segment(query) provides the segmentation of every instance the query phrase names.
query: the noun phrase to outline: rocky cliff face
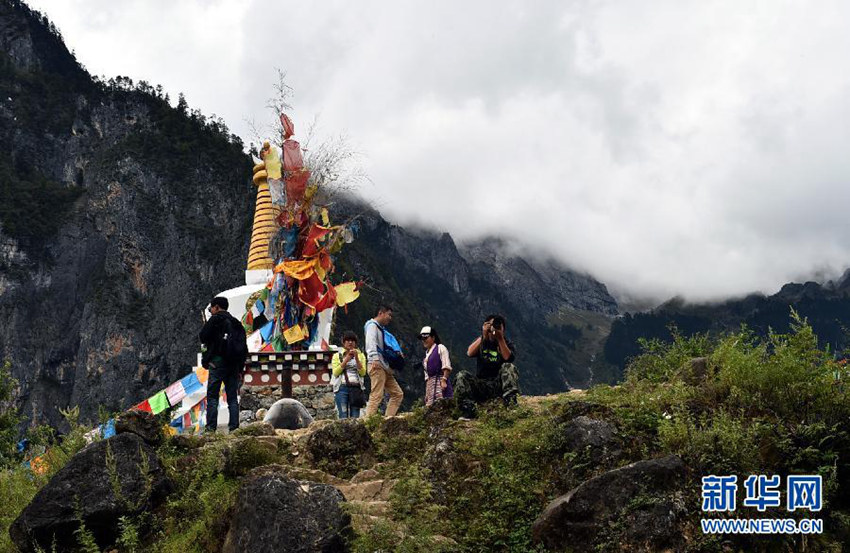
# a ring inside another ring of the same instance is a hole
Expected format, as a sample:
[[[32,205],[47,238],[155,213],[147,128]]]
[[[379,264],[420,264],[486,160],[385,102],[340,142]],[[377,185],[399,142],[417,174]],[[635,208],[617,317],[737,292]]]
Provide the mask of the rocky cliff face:
[[[214,293],[242,284],[255,196],[250,181],[252,161],[220,121],[209,121],[180,102],[174,109],[161,90],[120,77],[105,83],[92,79],[69,52],[47,20],[16,0],[1,0],[0,5],[0,299],[0,356],[12,362],[14,376],[21,382],[24,413],[32,420],[59,421],[58,408],[80,404],[84,418],[92,418],[100,405],[112,411],[127,408],[189,371],[195,356],[201,309]],[[390,301],[398,310],[394,324],[412,359],[421,356],[415,337],[423,324],[436,325],[453,352],[458,368],[472,368],[462,355],[487,312],[503,312],[508,316],[510,337],[517,343],[525,391],[538,393],[565,389],[566,382],[580,384],[588,379],[587,359],[576,357],[583,330],[551,315],[585,309],[605,317],[617,309],[602,285],[553,264],[526,263],[519,257],[506,257],[488,244],[458,248],[448,234],[409,230],[388,223],[377,212],[353,199],[333,205],[336,220],[360,212],[361,233],[337,261],[341,278],[366,279],[371,287],[339,319],[336,327],[360,330],[378,301]],[[404,377],[410,399],[423,395],[418,371],[411,369]]]
[[[507,335],[516,344],[523,392],[536,394],[565,390],[568,385],[583,386],[590,380],[593,353],[601,344],[596,338],[601,323],[605,334],[610,315],[616,313],[616,303],[602,284],[550,261],[527,261],[508,252],[504,243],[494,238],[475,244],[457,246],[448,234],[418,229],[407,229],[388,223],[376,212],[360,202],[349,200],[334,206],[340,218],[359,215],[362,229],[356,242],[344,250],[339,261],[340,270],[355,275],[369,275],[368,285],[359,300],[337,318],[337,328],[360,329],[380,302],[389,303],[395,307],[395,317],[391,329],[403,342],[406,355],[418,363],[423,353],[417,339],[419,329],[426,324],[435,327],[452,354],[454,370],[474,370],[474,363],[465,356],[466,347],[479,335],[483,318],[490,313],[503,313],[508,319]],[[417,368],[402,376],[407,397],[421,397],[421,380]],[[589,325],[584,321],[589,315],[598,326]]]
[[[161,95],[122,83],[103,84],[92,81],[42,19],[16,2],[0,2],[0,171],[3,195],[0,214],[0,355],[12,362],[14,376],[21,381],[25,414],[57,422],[57,408],[79,404],[90,417],[99,405],[115,410],[127,407],[184,372],[194,357],[200,310],[213,292],[227,288],[241,279],[253,201],[249,161],[240,146],[197,116],[172,109]]]
[[[477,242],[461,245],[461,254],[468,263],[474,278],[492,283],[505,290],[514,306],[523,306],[532,311],[549,315],[565,309],[596,312],[615,317],[618,312],[616,300],[609,294],[605,285],[588,276],[569,269],[551,258],[536,259],[532,256],[525,257],[513,252],[509,244],[496,236]]]

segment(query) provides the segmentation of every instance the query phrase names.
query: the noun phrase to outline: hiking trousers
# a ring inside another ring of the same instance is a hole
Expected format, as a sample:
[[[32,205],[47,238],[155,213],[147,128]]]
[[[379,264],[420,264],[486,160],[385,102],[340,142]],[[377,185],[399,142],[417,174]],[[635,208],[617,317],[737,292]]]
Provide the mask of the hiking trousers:
[[[229,421],[228,428],[232,431],[239,427],[239,418],[238,389],[240,376],[238,371],[227,368],[210,369],[207,387],[207,408],[206,431],[215,431],[217,427],[220,388],[224,384],[229,414]]]
[[[501,398],[506,401],[516,397],[519,393],[518,380],[518,371],[513,363],[504,363],[501,367],[496,378],[486,379],[476,377],[465,371],[459,373],[456,379],[454,393],[458,407],[465,416],[470,416],[474,414],[476,405],[494,399]]]
[[[367,417],[375,413],[383,400],[383,395],[386,390],[390,397],[386,410],[386,416],[395,416],[399,409],[403,398],[403,392],[401,388],[393,375],[388,373],[380,363],[372,362],[368,368],[368,372],[371,382],[371,391],[365,413]]]

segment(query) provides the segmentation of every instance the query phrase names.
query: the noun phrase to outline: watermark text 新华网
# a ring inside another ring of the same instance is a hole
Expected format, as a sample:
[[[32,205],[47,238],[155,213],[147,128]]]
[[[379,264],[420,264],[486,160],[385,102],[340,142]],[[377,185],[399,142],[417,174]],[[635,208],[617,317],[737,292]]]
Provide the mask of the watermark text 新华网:
[[[761,518],[736,519],[732,518],[703,518],[701,524],[703,533],[710,534],[818,534],[823,532],[823,519]],[[786,479],[785,494],[785,510],[789,512],[808,510],[815,513],[822,509],[822,477],[818,475],[788,475]],[[702,512],[707,513],[734,513],[737,507],[738,477],[734,475],[721,476],[711,475],[702,478]],[[750,475],[744,482],[745,497],[742,502],[743,507],[754,508],[760,512],[782,507],[781,480],[780,475]]]

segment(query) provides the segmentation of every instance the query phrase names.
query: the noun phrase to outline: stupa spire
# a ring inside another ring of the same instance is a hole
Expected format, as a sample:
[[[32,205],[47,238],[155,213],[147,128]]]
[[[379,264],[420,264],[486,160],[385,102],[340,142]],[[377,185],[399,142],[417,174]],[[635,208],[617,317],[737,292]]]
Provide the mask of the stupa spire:
[[[272,202],[268,178],[281,178],[281,168],[280,159],[275,148],[270,147],[269,143],[265,142],[261,155],[263,159],[264,169],[254,172],[253,183],[258,187],[255,208],[251,240],[248,257],[247,270],[273,270],[274,262],[269,251],[269,243],[277,228],[275,220],[280,211]]]

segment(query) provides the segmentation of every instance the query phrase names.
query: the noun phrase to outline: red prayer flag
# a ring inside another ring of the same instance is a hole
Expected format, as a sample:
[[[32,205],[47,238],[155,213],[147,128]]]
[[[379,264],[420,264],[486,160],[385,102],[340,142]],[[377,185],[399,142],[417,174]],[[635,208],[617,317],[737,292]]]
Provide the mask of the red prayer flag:
[[[332,230],[331,228],[323,227],[317,224],[313,224],[310,229],[304,245],[304,249],[302,255],[305,257],[316,255],[320,250],[319,240],[320,240]]]
[[[147,399],[135,406],[133,409],[135,409],[152,413],[152,409]]]
[[[280,120],[283,127],[283,131],[284,139],[289,139],[294,133],[294,125],[290,118],[285,114],[280,114]]]

